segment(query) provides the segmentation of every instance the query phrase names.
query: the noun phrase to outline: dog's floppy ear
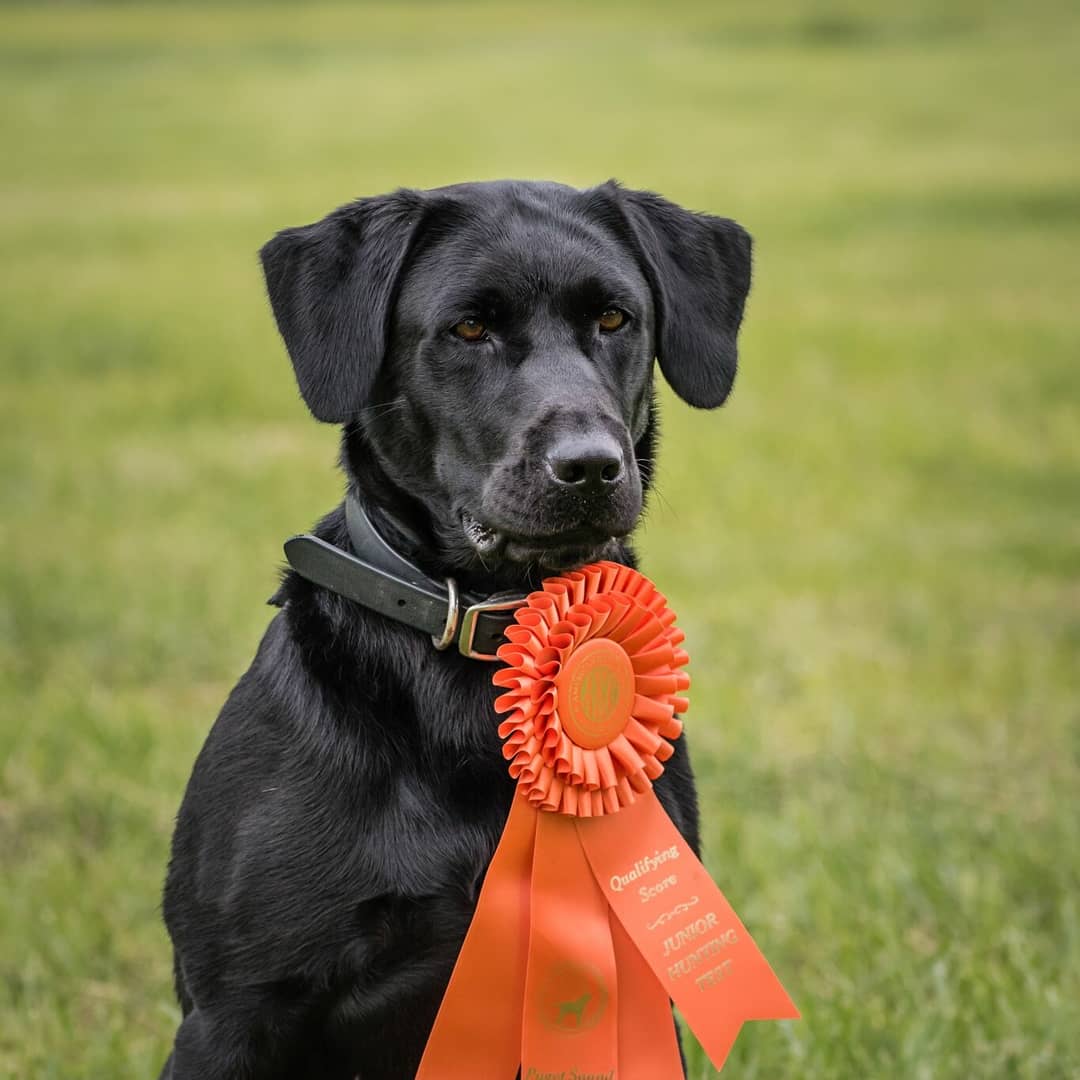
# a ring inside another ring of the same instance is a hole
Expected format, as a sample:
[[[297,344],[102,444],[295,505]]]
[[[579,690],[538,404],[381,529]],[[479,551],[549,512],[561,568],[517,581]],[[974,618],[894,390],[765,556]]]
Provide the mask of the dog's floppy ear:
[[[613,182],[602,188],[617,202],[657,304],[655,352],[665,378],[680,397],[693,406],[711,409],[723,403],[732,388],[737,366],[737,337],[751,280],[751,238],[735,221],[688,211],[653,193],[623,189]]]
[[[366,401],[379,370],[387,346],[388,328],[398,277],[424,212],[421,193],[404,190],[387,195],[363,199],[339,208],[317,223],[281,231],[259,251],[270,301],[281,334],[290,355],[301,394],[314,416],[321,421],[340,423],[350,420]]]

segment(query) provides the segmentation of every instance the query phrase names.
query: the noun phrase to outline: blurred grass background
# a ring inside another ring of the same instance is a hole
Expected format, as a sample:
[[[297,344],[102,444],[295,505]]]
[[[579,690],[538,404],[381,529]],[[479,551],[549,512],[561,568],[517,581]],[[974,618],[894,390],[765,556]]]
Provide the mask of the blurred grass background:
[[[585,186],[611,177],[744,222],[757,238],[757,268],[736,395],[720,414],[694,413],[667,395],[660,489],[644,533],[645,568],[673,598],[695,659],[690,732],[701,783],[710,867],[803,1008],[802,1022],[745,1027],[725,1077],[1060,1077],[1080,1075],[1080,727],[1078,712],[1080,441],[1080,155],[1078,151],[1080,12],[1068,3],[795,4],[740,0],[722,5],[642,4],[255,6],[38,5],[0,10],[0,542],[0,1075],[15,1077],[155,1077],[178,1019],[158,903],[172,819],[197,748],[264,629],[284,536],[306,527],[339,498],[335,433],[306,417],[266,305],[254,251],[277,228],[311,220],[357,194],[499,176],[547,177]],[[715,1075],[695,1056],[693,1077]]]

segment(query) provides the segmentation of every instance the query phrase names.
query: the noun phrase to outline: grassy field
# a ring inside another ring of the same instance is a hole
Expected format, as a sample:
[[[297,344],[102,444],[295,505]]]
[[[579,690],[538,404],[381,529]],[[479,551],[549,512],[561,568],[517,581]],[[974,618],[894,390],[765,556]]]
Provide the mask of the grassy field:
[[[703,793],[709,866],[805,1011],[802,1022],[747,1026],[724,1076],[877,1078],[1063,1077],[1080,1075],[1080,149],[1080,15],[1064,3],[789,4],[460,5],[7,7],[0,11],[0,876],[0,1075],[21,1079],[155,1077],[178,1017],[158,903],[172,819],[196,751],[265,626],[284,536],[306,527],[339,498],[335,432],[307,418],[267,310],[254,252],[276,228],[311,220],[356,194],[511,174],[589,184],[612,176],[746,223],[758,245],[738,391],[721,413],[694,413],[667,395],[660,489],[644,533],[645,568],[673,598],[695,659],[690,731]],[[694,1078],[715,1075],[695,1056]]]

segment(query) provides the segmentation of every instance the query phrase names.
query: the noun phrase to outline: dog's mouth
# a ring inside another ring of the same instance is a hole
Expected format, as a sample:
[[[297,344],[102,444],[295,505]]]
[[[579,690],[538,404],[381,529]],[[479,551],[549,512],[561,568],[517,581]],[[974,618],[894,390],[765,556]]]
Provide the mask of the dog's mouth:
[[[493,527],[484,523],[468,512],[462,513],[462,527],[467,540],[483,564],[488,565],[501,558],[520,565],[535,565],[552,572],[566,571],[600,559],[612,556],[619,540],[626,532],[616,533],[601,526],[584,525],[552,534],[523,534]]]

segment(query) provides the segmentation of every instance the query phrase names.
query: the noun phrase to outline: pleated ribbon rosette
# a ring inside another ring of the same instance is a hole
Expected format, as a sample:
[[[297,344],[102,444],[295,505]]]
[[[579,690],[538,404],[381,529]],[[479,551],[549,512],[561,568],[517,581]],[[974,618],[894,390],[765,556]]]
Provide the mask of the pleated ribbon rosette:
[[[683,1074],[671,1010],[673,1001],[717,1068],[721,1067],[745,1020],[798,1018],[798,1011],[727,901],[670,820],[652,788],[683,729],[676,713],[687,710],[684,638],[665,599],[648,579],[628,567],[602,561],[545,582],[518,610],[497,655],[505,664],[492,678],[503,691],[495,706],[505,717],[498,730],[518,790],[417,1074],[418,1080],[514,1080],[520,1066],[522,1080],[681,1080]]]

